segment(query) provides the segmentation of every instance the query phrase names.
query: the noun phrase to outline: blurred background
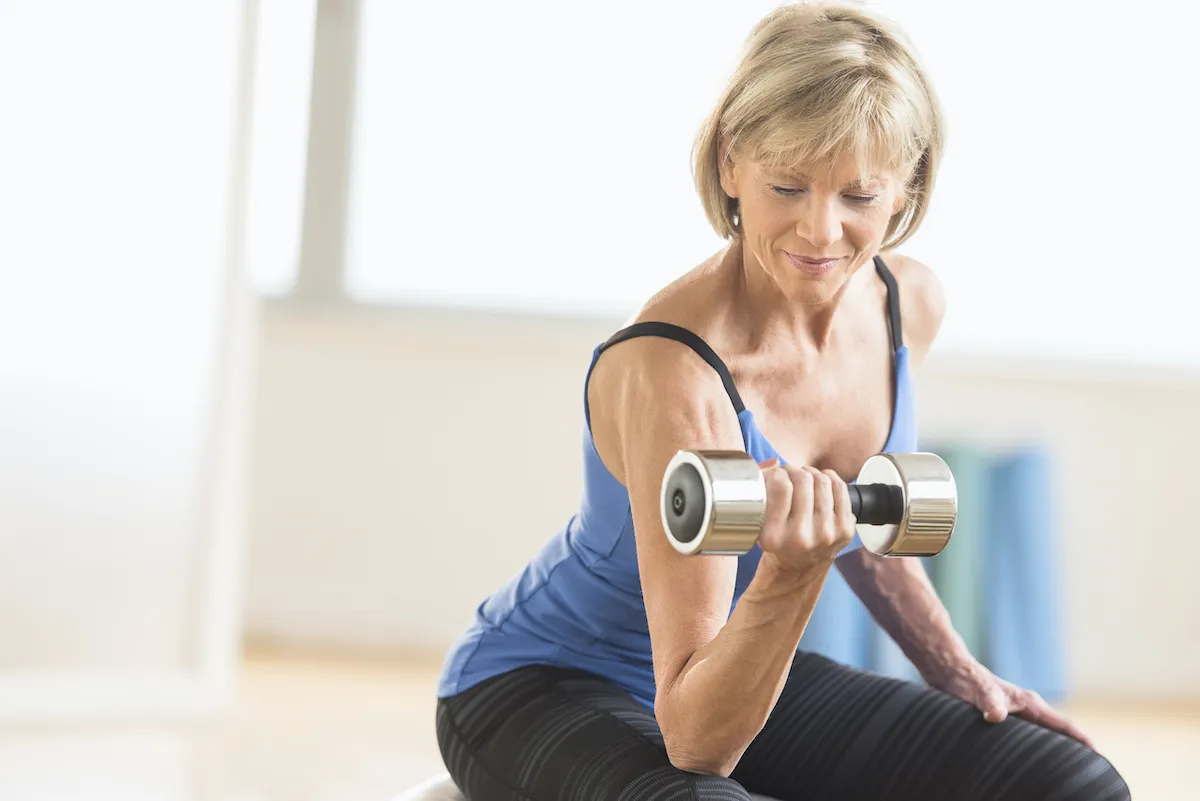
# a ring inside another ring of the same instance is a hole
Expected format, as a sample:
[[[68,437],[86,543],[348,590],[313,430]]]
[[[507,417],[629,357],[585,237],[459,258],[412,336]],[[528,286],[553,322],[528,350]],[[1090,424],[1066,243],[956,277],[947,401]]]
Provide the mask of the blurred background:
[[[775,2],[390,2],[386,0],[0,0],[0,798],[206,801],[386,799],[441,768],[433,733],[433,684],[442,656],[479,604],[573,514],[579,496],[583,381],[591,352],[654,291],[719,248],[690,183],[690,141],[734,66],[743,37]],[[1200,442],[1200,260],[1192,244],[1200,181],[1194,150],[1197,6],[1048,0],[954,5],[928,0],[863,2],[901,23],[927,64],[949,119],[949,147],[928,221],[903,251],[933,267],[950,303],[942,335],[916,383],[923,447],[943,453],[959,475],[963,517],[949,549],[926,564],[975,654],[1004,676],[1040,690],[1074,717],[1127,777],[1138,800],[1200,798],[1186,767],[1200,752],[1200,595],[1193,564],[1192,467]],[[852,663],[903,676],[912,670],[835,578],[806,634],[807,645]]]

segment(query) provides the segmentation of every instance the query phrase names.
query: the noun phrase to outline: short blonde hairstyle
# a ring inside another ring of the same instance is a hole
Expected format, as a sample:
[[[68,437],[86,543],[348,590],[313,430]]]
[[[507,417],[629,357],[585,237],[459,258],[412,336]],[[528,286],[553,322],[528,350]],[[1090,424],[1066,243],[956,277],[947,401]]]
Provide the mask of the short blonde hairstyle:
[[[720,184],[721,139],[730,139],[726,158],[747,153],[756,161],[774,167],[790,168],[802,164],[827,164],[830,171],[841,158],[854,158],[863,177],[878,168],[896,172],[904,180],[905,206],[891,218],[881,249],[893,249],[913,235],[926,214],[944,147],[944,121],[939,102],[910,42],[896,25],[880,15],[857,7],[819,3],[800,3],[776,8],[754,27],[745,43],[740,63],[696,140],[692,155],[694,181],[709,221],[720,236],[728,240],[740,235],[737,201],[726,194]]]

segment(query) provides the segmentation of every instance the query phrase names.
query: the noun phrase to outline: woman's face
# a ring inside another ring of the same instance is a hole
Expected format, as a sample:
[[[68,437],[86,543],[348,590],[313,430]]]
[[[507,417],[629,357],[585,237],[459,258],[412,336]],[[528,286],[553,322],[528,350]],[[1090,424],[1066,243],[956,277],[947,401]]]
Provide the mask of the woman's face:
[[[882,172],[861,182],[854,161],[847,159],[830,170],[826,165],[800,166],[790,170],[773,169],[743,157],[721,173],[722,186],[728,195],[738,198],[744,246],[788,298],[802,303],[823,303],[832,298],[856,270],[877,253],[891,217],[903,208],[902,186],[896,176]]]

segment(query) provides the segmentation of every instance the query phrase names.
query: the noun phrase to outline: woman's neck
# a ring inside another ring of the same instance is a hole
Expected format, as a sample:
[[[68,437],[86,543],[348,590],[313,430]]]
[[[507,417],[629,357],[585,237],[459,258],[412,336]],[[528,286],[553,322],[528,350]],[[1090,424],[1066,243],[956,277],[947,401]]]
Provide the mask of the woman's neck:
[[[734,287],[734,302],[740,327],[746,332],[749,348],[756,350],[766,347],[781,346],[820,353],[830,345],[837,315],[858,273],[853,274],[830,298],[821,302],[806,302],[802,299],[789,297],[762,265],[752,251],[740,239],[732,243],[726,256],[725,268],[729,270]]]

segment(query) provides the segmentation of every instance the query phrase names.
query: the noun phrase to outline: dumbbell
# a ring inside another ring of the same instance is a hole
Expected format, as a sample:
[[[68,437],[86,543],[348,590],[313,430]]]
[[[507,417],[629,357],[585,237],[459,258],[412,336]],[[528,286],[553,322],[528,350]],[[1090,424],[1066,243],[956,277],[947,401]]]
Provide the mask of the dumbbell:
[[[755,546],[764,522],[766,493],[763,473],[756,460],[744,452],[679,450],[666,468],[661,491],[661,517],[668,538],[676,550],[684,554],[744,554]],[[855,483],[848,486],[857,532],[865,548],[879,556],[932,556],[940,552],[950,539],[957,518],[957,489],[948,465],[933,453],[882,453],[867,459]]]

